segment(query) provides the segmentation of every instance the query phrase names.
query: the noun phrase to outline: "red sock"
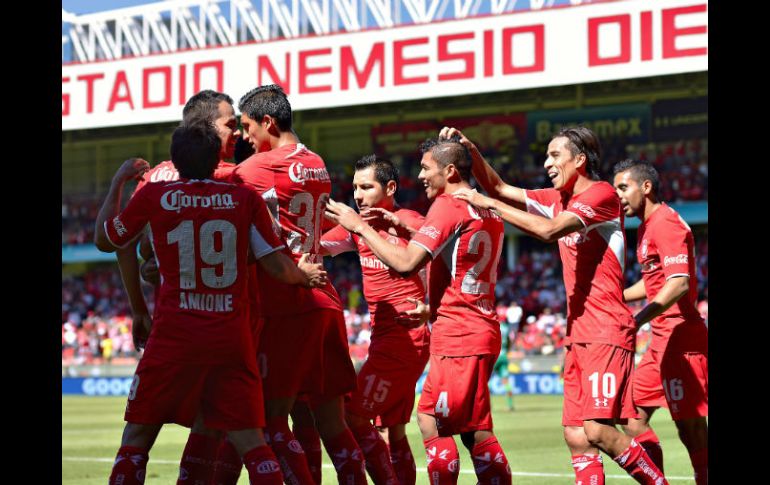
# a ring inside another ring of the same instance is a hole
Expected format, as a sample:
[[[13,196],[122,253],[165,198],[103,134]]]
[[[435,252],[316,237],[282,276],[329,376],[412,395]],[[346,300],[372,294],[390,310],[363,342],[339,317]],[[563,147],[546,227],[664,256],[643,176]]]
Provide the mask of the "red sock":
[[[639,483],[647,485],[669,485],[662,473],[652,461],[643,448],[632,438],[629,447],[614,459],[621,467]]]
[[[375,485],[398,485],[398,480],[391,462],[390,454],[387,445],[376,429],[370,422],[359,427],[350,428],[364,456],[366,469]]]
[[[301,446],[289,428],[287,417],[277,416],[268,423],[265,429],[266,440],[277,457],[285,480],[288,485],[315,485],[315,482],[310,472],[305,454]]]
[[[234,447],[227,438],[221,440],[217,455],[212,485],[236,485],[238,481],[243,465],[240,457]]]
[[[572,463],[575,473],[577,485],[604,485],[605,481],[605,477],[603,467],[603,463],[601,455],[588,454],[572,455]]]
[[[219,438],[212,438],[205,435],[191,432],[181,458],[177,485],[209,485],[214,473],[214,465],[220,442]]]
[[[118,450],[109,481],[109,485],[143,485],[145,481],[146,466],[149,458],[146,450],[140,448],[128,446],[123,446]]]
[[[663,451],[659,439],[651,427],[648,430],[634,438],[644,449],[651,459],[660,470],[662,472],[664,472],[663,457]]]
[[[280,466],[273,451],[266,444],[252,449],[243,456],[243,462],[249,474],[249,483],[252,485],[283,485],[283,477]]]
[[[424,441],[425,448],[427,455],[427,468],[429,475],[429,481],[430,485],[456,485],[459,473],[459,455],[457,447],[453,437],[441,437],[437,436]]]
[[[400,440],[390,443],[390,452],[392,464],[400,485],[415,485],[416,481],[416,467],[413,455],[407,437],[405,436]]]
[[[349,429],[345,429],[342,433],[332,439],[323,441],[328,454],[336,469],[338,481],[340,485],[364,485],[367,483],[363,455],[353,435]]]
[[[307,461],[311,475],[316,485],[320,485],[322,480],[322,450],[320,437],[315,427],[305,426],[293,426],[293,432],[296,438],[305,452]]]
[[[708,481],[708,448],[704,448],[690,453],[690,457],[693,468],[696,485],[707,485]]]
[[[499,485],[510,485],[512,481],[512,477],[510,467],[506,457],[496,437],[493,436],[482,442],[474,445],[471,453],[475,471],[480,485],[492,484]]]

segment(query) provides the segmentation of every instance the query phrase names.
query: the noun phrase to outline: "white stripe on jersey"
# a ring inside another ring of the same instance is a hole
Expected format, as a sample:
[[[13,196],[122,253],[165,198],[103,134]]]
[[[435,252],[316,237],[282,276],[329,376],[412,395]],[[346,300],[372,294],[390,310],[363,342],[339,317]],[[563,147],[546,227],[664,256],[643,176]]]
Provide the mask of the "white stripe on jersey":
[[[554,210],[555,204],[548,206],[542,204],[534,200],[529,198],[525,196],[525,200],[526,204],[527,212],[547,217],[547,218],[552,219],[554,218]]]
[[[252,223],[250,226],[250,245],[255,258],[258,259],[283,248],[284,244],[276,247],[270,246]]]
[[[160,263],[157,257],[157,253],[155,249],[152,230],[149,222],[146,227],[147,234],[152,250],[153,254],[155,258],[156,264],[157,269],[160,276],[160,284],[162,285],[164,281],[163,275],[160,271]]]
[[[454,247],[452,251],[451,266],[451,272],[453,281],[456,277],[457,261],[457,254],[458,254],[460,238],[458,236],[455,240]]]
[[[357,247],[353,241],[352,237],[349,232],[346,239],[341,241],[329,241],[321,240],[321,246],[326,249],[329,253],[333,257],[345,252],[356,251]]]
[[[298,142],[296,150],[295,151],[285,157],[284,159],[288,159],[294,156],[306,148],[305,147],[303,144],[299,143]]]
[[[624,240],[619,217],[609,221],[607,221],[589,226],[585,231],[586,234],[595,229],[609,245],[620,264],[621,270],[625,272],[625,242]]]

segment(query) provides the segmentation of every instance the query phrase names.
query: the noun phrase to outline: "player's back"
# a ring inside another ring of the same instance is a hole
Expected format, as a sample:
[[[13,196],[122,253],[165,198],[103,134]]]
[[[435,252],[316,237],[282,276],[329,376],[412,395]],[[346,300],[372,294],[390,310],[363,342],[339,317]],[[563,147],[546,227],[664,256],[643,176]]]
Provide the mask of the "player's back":
[[[250,242],[255,232],[272,230],[269,225],[254,229],[256,211],[263,203],[254,189],[210,180],[180,180],[173,182],[161,182],[148,184],[134,195],[149,218],[150,235],[161,276],[161,285],[155,311],[156,321],[148,346],[155,352],[180,362],[197,362],[220,363],[238,359],[243,355],[253,355],[253,345],[248,325],[247,258]],[[263,250],[263,246],[256,245],[257,251]]]
[[[500,331],[494,304],[497,269],[504,237],[504,225],[501,218],[492,211],[479,209],[448,194],[441,194],[434,202],[429,213],[419,234],[430,236],[432,216],[451,221],[451,234],[431,263],[429,282],[429,295],[433,324],[431,339],[431,354],[458,356],[491,353],[497,355],[500,347]]]
[[[293,260],[298,261],[303,253],[309,253],[313,261],[321,262],[320,249],[321,231],[325,208],[331,189],[330,177],[322,158],[301,144],[290,144],[265,152],[257,153],[237,166],[234,172],[232,180],[252,185],[260,192],[275,216],[281,232],[281,238],[285,241]],[[263,308],[265,315],[298,314],[318,308],[342,309],[339,297],[330,282],[325,287],[311,290],[282,283],[261,272],[260,276],[262,300],[270,303]]]

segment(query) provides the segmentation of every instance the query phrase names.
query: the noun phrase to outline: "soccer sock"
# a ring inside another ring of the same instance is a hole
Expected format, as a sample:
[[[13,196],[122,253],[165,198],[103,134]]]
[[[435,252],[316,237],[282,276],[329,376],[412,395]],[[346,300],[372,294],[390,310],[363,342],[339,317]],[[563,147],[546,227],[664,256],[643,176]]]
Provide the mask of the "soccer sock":
[[[648,428],[648,430],[634,438],[644,449],[651,459],[660,470],[662,472],[664,472],[663,457],[663,451],[659,439],[652,428]]]
[[[390,443],[390,449],[391,461],[398,480],[400,485],[415,485],[416,481],[416,466],[412,452],[407,437],[403,436],[400,440]]]
[[[221,440],[215,464],[215,468],[212,485],[236,485],[238,481],[243,465],[240,457],[231,442],[225,438]]]
[[[128,446],[123,446],[118,450],[109,481],[109,485],[143,485],[145,481],[146,468],[149,457],[147,451],[140,448]]]
[[[201,434],[190,432],[180,463],[179,474],[177,485],[209,485],[214,473],[214,465],[220,442],[219,438],[214,438]]]
[[[283,477],[280,466],[273,451],[266,444],[252,449],[245,454],[243,458],[243,463],[248,472],[249,478],[249,483],[255,485],[283,485]]]
[[[492,436],[486,440],[474,445],[471,454],[476,474],[480,485],[494,484],[497,485],[510,485],[512,482],[512,476],[508,461],[496,437]]]
[[[632,438],[629,447],[613,459],[630,475],[639,483],[647,485],[668,485],[668,483],[663,475],[644,450],[645,449]]]
[[[583,454],[572,456],[572,465],[574,469],[576,479],[575,483],[579,485],[604,485],[605,479],[602,457],[598,454]]]
[[[437,436],[424,441],[427,459],[427,469],[429,476],[429,481],[430,485],[456,485],[459,473],[459,455],[457,447],[453,437],[441,437]]]
[[[320,485],[322,480],[322,450],[320,437],[315,427],[305,426],[294,426],[293,431],[296,438],[299,442],[305,453],[311,475],[316,485]]]
[[[265,430],[266,439],[278,459],[285,480],[288,485],[315,485],[314,481],[309,469],[305,454],[301,446],[289,428],[288,423],[288,418],[283,416],[277,416],[267,423]]]
[[[708,481],[708,448],[704,448],[690,453],[690,457],[693,468],[696,485],[707,485]]]
[[[398,480],[392,464],[389,450],[386,443],[375,428],[370,422],[351,430],[360,448],[364,455],[366,469],[375,485],[398,485]]]
[[[363,455],[353,435],[349,429],[346,429],[335,437],[328,440],[324,440],[324,445],[331,460],[336,470],[338,481],[340,485],[365,485],[367,482]]]

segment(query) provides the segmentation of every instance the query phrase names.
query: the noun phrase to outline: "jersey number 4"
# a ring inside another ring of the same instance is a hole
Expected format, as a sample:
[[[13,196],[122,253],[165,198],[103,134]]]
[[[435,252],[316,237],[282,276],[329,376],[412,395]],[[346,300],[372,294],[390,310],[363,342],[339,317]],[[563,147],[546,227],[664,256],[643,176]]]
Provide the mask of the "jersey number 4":
[[[195,289],[197,285],[196,270],[196,239],[200,257],[204,263],[214,266],[201,268],[200,273],[201,280],[206,287],[218,289],[229,287],[235,282],[237,275],[237,258],[236,254],[237,236],[237,229],[231,222],[224,220],[209,220],[200,226],[197,239],[194,233],[194,225],[192,220],[184,220],[175,228],[166,235],[168,244],[178,244],[179,252],[179,259],[180,289]],[[216,250],[215,239],[221,238],[221,250]],[[220,275],[216,267],[221,265]]]

